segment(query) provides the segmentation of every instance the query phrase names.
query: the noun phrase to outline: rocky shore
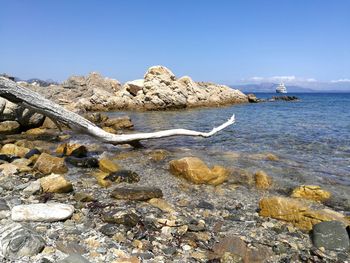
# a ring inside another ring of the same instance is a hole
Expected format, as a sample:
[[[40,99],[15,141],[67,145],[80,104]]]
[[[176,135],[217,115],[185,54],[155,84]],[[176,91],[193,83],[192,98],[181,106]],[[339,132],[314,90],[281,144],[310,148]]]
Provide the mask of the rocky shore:
[[[349,258],[349,217],[345,212],[348,208],[339,206],[332,192],[316,185],[307,185],[286,189],[278,178],[273,178],[261,170],[252,171],[236,167],[233,160],[231,165],[224,166],[204,160],[188,149],[134,149],[127,146],[116,147],[79,138],[68,132],[61,133],[56,129],[38,128],[14,135],[2,135],[0,154],[0,262],[131,262],[338,262],[346,262]],[[236,159],[259,160],[273,164],[283,161],[273,153],[259,153],[252,155],[230,153],[221,153],[222,158]],[[115,120],[109,119],[115,132],[127,132],[133,125],[118,125]],[[100,114],[92,114],[88,117],[96,122],[108,123],[108,118]]]

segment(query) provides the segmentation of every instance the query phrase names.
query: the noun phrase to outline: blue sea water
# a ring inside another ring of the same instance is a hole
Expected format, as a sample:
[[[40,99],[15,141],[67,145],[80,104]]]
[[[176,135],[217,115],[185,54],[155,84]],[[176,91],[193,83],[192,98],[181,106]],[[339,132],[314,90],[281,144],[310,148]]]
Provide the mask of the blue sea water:
[[[221,163],[227,166],[232,165],[253,170],[262,169],[267,171],[275,177],[297,183],[316,183],[336,187],[344,193],[350,193],[350,93],[299,93],[287,95],[296,95],[301,100],[292,102],[286,102],[282,101],[235,105],[221,108],[205,108],[158,112],[123,112],[113,113],[113,115],[127,114],[133,119],[136,131],[153,131],[174,128],[183,128],[207,131],[227,120],[234,113],[236,117],[236,123],[225,130],[208,139],[183,137],[150,141],[146,142],[147,147],[177,150],[186,154],[199,155],[207,161],[214,163]],[[257,153],[272,153],[280,157],[281,161],[273,162],[255,158]],[[261,93],[256,95],[261,98],[271,98],[274,94],[265,94]],[[238,154],[242,158],[234,158]],[[229,159],[230,153],[234,153]]]

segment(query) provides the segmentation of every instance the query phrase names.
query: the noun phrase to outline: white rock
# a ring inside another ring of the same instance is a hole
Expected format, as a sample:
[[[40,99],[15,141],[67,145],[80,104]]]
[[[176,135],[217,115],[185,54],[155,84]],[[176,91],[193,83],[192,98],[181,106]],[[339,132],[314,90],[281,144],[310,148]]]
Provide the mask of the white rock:
[[[11,217],[13,221],[34,221],[51,222],[63,220],[71,217],[74,211],[74,206],[70,205],[58,203],[40,203],[38,204],[20,205],[13,207],[11,213]]]

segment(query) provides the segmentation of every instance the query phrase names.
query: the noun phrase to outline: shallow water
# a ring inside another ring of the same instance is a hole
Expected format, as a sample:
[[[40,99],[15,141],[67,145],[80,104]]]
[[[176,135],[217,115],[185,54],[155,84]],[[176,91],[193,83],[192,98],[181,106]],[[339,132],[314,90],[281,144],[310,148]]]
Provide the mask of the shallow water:
[[[198,155],[210,163],[220,163],[228,166],[233,165],[252,170],[263,169],[270,173],[274,177],[294,183],[316,183],[323,184],[336,189],[345,194],[350,191],[350,94],[331,94],[287,94],[297,96],[302,100],[295,102],[273,102],[237,105],[221,108],[207,108],[158,112],[119,112],[109,114],[115,116],[128,114],[134,122],[136,131],[153,131],[174,128],[183,128],[206,131],[222,123],[232,115],[236,114],[236,123],[210,139],[183,137],[149,141],[145,143],[148,147],[176,150],[180,155]],[[251,156],[251,154],[270,152],[279,156],[281,160],[277,162],[262,160]],[[265,98],[273,96],[275,94],[258,94],[258,97]]]

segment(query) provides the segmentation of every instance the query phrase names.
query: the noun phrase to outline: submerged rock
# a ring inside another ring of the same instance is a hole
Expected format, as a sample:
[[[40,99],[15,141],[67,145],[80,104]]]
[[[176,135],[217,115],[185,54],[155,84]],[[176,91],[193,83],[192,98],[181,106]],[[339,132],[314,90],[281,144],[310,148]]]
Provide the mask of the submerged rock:
[[[12,208],[11,213],[11,217],[13,221],[28,221],[49,222],[53,222],[57,221],[64,220],[71,217],[74,211],[74,207],[72,205],[68,205],[59,203],[38,203],[40,204],[19,205]]]
[[[65,162],[66,162],[74,166],[84,168],[95,168],[99,167],[99,163],[98,159],[93,157],[89,157],[79,158],[71,156],[69,156],[65,158]]]
[[[107,158],[103,158],[99,160],[99,167],[101,171],[108,173],[115,172],[119,170],[120,169],[118,165],[114,162],[111,160]]]
[[[133,124],[129,116],[124,116],[122,117],[110,118],[106,120],[103,124],[104,126],[113,128],[115,130],[128,129],[132,129],[134,125]]]
[[[34,166],[34,169],[36,169],[42,173],[45,174],[49,174],[53,173],[60,174],[66,173],[68,170],[65,164],[64,163],[64,159],[58,157],[52,156],[46,153],[42,153],[39,157]]]
[[[331,197],[331,193],[323,189],[319,186],[309,185],[303,185],[294,189],[291,196],[297,198],[302,198],[317,201],[322,201],[320,202],[327,200]]]
[[[255,173],[255,183],[257,188],[265,190],[271,188],[272,184],[272,178],[267,174],[263,171],[259,171]]]
[[[336,220],[349,224],[349,223],[346,219],[342,214],[329,209],[314,210],[311,208],[309,203],[305,202],[295,199],[284,197],[275,196],[271,197],[266,197],[260,200],[259,204],[260,212],[259,211],[260,216],[269,217],[290,222],[297,227],[303,230],[311,230],[314,225],[321,222],[325,221],[329,221]]]
[[[39,253],[44,249],[45,245],[43,238],[33,230],[29,228],[25,227],[18,223],[10,223],[12,224],[0,225],[0,256],[7,258],[14,258],[14,259],[25,256],[33,256]]]
[[[113,172],[104,178],[105,180],[109,180],[116,183],[123,183],[121,182],[132,183],[139,182],[140,180],[140,176],[135,172],[128,170],[118,170],[120,171]]]
[[[350,244],[349,236],[344,223],[337,221],[329,221],[327,222],[322,222],[315,225],[312,230],[312,239],[314,246],[319,248],[322,247],[328,250],[345,251],[349,250]]]
[[[134,187],[119,187],[114,189],[111,194],[111,197],[118,199],[132,200],[137,201],[145,201],[154,198],[161,198],[163,195],[161,189],[154,187],[146,187],[136,186]]]
[[[229,173],[224,167],[219,166],[215,166],[210,170],[203,161],[198,158],[194,157],[186,157],[178,160],[174,160],[169,163],[170,167],[170,172],[176,176],[180,176],[194,183],[199,184],[210,184],[217,185],[222,183],[227,180]]]

